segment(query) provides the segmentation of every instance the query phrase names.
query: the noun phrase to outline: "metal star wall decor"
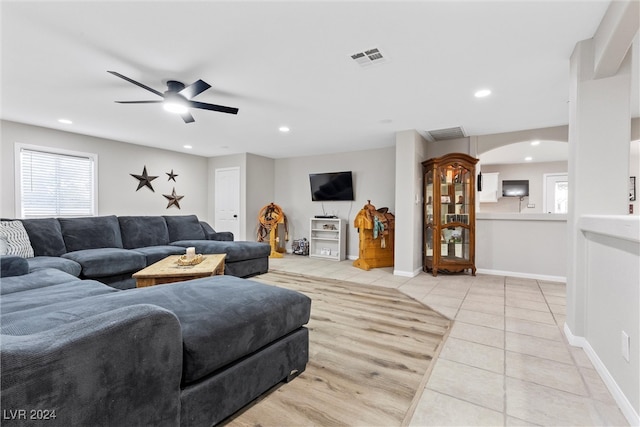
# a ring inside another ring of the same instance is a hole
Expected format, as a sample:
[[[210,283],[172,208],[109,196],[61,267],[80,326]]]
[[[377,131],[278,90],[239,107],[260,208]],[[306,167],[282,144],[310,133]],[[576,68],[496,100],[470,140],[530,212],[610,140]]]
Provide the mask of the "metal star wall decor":
[[[174,174],[173,168],[170,173],[166,173],[168,176],[168,181],[170,180],[174,180],[172,181],[176,182],[175,177],[179,176],[178,174]]]
[[[144,186],[148,187],[151,191],[155,192],[151,184],[151,181],[157,178],[159,176],[149,176],[146,169],[146,164],[143,169],[142,175],[133,174],[129,174],[140,181],[136,190],[137,191]]]
[[[176,194],[175,187],[174,187],[171,195],[167,195],[163,194],[163,196],[169,200],[167,207],[168,210],[171,206],[176,206],[179,210],[180,208],[179,201],[185,196],[179,196]]]

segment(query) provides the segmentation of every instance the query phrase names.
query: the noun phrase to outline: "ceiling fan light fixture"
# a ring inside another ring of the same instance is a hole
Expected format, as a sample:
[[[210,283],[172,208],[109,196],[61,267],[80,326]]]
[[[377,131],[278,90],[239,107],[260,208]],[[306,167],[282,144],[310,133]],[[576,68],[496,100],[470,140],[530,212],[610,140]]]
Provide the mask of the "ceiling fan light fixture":
[[[166,95],[164,100],[163,105],[164,110],[172,113],[179,114],[183,114],[187,112],[188,108],[184,100],[178,95]]]

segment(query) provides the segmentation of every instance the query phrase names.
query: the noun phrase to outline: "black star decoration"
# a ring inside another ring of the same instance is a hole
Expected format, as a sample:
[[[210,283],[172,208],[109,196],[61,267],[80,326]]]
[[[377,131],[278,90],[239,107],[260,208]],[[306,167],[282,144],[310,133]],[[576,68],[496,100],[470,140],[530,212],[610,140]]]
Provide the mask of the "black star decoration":
[[[151,181],[157,178],[157,176],[149,176],[146,169],[146,164],[143,169],[142,175],[133,174],[129,174],[140,181],[136,190],[137,191],[144,186],[148,187],[151,191],[155,192],[151,184]]]
[[[176,194],[175,187],[174,187],[171,195],[167,195],[163,194],[163,196],[169,200],[169,202],[167,206],[167,209],[171,207],[172,206],[176,206],[179,210],[180,208],[179,201],[185,196],[179,196]]]
[[[170,180],[174,180],[172,181],[176,182],[175,177],[179,176],[178,174],[174,174],[173,169],[172,169],[170,173],[166,173],[168,176],[168,181]]]

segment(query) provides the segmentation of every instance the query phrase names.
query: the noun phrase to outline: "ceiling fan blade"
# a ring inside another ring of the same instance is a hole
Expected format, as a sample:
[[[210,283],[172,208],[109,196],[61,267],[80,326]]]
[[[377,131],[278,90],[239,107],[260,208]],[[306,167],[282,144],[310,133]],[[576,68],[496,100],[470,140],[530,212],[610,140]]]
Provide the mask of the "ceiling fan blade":
[[[195,121],[193,117],[189,112],[184,112],[186,113],[181,114],[181,116],[185,123],[191,123]]]
[[[108,72],[129,82],[140,87],[149,91],[159,96],[164,97],[163,93],[160,92],[143,84],[129,78],[121,74],[114,71],[108,71]]]
[[[205,103],[194,101],[189,101],[189,106],[193,108],[197,108],[202,109],[227,113],[233,114],[237,114],[239,110],[238,108],[223,106],[212,104]]]
[[[116,103],[129,104],[137,104],[156,103],[161,103],[165,101],[161,100],[150,100],[148,101],[115,101]]]
[[[192,84],[179,91],[178,93],[183,96],[189,100],[211,87],[209,84],[200,79]]]

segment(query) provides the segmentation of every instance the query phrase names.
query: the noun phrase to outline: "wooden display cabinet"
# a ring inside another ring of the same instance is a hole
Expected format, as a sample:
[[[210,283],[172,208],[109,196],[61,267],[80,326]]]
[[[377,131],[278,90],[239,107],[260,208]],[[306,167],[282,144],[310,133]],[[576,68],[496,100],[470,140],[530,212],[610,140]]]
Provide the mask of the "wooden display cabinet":
[[[474,276],[476,272],[475,261],[475,165],[478,160],[463,153],[454,153],[423,161],[424,188],[423,268],[425,272],[430,272],[435,276],[440,272],[461,272],[469,269]]]

